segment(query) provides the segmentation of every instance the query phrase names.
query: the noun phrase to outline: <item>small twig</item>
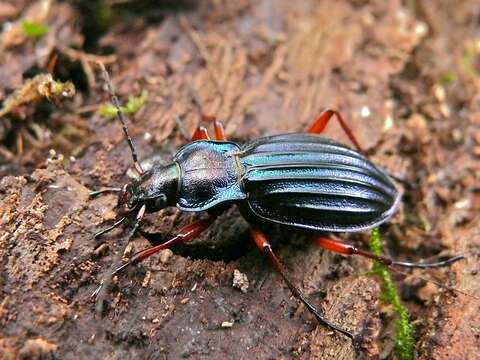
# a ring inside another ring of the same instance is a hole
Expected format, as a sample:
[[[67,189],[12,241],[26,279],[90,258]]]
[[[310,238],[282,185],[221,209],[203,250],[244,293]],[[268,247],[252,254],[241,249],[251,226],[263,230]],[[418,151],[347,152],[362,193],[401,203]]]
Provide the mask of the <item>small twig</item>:
[[[86,105],[78,108],[75,113],[79,115],[81,114],[93,112],[95,112],[104,104],[93,104],[91,105]]]
[[[96,64],[100,62],[107,64],[114,63],[117,59],[117,55],[98,55],[86,53],[82,51],[77,50],[67,47],[61,46],[57,49],[72,60],[79,61],[87,77],[88,85],[89,83],[90,88],[94,88],[96,85],[95,75],[91,64]]]
[[[4,146],[0,145],[0,156],[4,158],[5,160],[9,162],[13,162],[15,159],[16,158],[15,155],[6,148]]]

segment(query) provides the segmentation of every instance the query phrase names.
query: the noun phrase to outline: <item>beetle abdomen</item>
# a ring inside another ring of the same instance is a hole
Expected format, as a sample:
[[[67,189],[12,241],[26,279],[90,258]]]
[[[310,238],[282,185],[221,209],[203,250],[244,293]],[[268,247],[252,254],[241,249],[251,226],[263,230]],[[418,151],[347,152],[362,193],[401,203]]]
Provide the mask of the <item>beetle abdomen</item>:
[[[306,134],[287,134],[260,139],[244,145],[239,158],[244,167],[244,173],[242,178],[244,190],[247,194],[248,205],[253,213],[266,220],[297,227],[322,231],[346,232],[359,231],[371,228],[385,221],[393,214],[399,199],[399,194],[387,174],[375,166],[363,156],[345,146],[319,136]]]

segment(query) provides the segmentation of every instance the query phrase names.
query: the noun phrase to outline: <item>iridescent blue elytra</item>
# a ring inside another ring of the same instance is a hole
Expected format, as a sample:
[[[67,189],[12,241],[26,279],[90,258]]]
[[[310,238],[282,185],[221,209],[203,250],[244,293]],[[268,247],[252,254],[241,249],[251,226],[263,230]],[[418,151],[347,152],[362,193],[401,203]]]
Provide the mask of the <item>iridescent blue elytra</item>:
[[[196,141],[184,145],[177,153],[172,164],[161,167],[154,167],[127,188],[130,206],[146,202],[148,211],[152,212],[167,206],[175,206],[184,211],[210,211],[235,203],[249,220],[278,223],[296,228],[333,232],[347,232],[362,231],[376,226],[386,221],[394,212],[400,196],[388,174],[373,164],[360,153],[329,139],[316,135],[301,133],[294,133],[261,138],[241,145],[232,142],[204,140]]]

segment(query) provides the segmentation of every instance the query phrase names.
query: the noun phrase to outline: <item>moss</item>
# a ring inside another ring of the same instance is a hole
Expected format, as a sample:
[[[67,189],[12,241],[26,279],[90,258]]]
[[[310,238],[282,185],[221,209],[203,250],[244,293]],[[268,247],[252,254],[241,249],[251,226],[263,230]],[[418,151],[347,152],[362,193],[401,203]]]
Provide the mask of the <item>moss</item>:
[[[440,75],[440,83],[443,85],[450,85],[456,82],[457,80],[457,78],[454,72],[452,71],[446,71]]]
[[[28,21],[24,21],[22,24],[22,29],[25,36],[32,38],[38,38],[43,36],[47,34],[48,32],[48,26],[39,23]]]
[[[471,78],[476,78],[479,76],[479,72],[477,70],[475,66],[476,61],[480,51],[477,47],[478,46],[472,46],[472,45],[467,47],[461,60],[461,69],[465,75],[466,75]]]
[[[410,321],[410,316],[407,309],[402,304],[399,296],[387,267],[380,262],[376,261],[373,268],[373,273],[382,279],[383,285],[382,299],[384,302],[393,306],[396,315],[395,324],[396,333],[395,346],[395,352],[398,359],[405,360],[413,359],[414,343],[413,333],[414,331],[413,327]],[[380,234],[378,228],[377,228],[372,231],[370,238],[370,247],[372,252],[376,255],[382,255],[382,246],[380,240]]]
[[[122,112],[126,114],[134,114],[143,107],[148,97],[148,93],[145,89],[139,97],[129,96],[127,103],[121,107]],[[98,112],[102,116],[110,118],[115,117],[117,113],[116,108],[111,104],[106,104],[108,105],[103,105],[99,107]]]
[[[34,22],[24,21],[22,24],[22,29],[24,33],[27,37],[36,38],[42,37],[48,33],[49,29],[48,27],[42,24]]]

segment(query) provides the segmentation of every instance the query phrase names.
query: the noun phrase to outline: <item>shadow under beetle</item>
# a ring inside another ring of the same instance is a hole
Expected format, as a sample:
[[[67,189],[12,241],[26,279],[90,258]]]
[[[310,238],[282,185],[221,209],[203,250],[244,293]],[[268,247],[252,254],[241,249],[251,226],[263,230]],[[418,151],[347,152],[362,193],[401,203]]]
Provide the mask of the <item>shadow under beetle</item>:
[[[117,227],[129,216],[135,219],[128,240],[136,233],[145,214],[158,211],[170,206],[175,206],[181,210],[193,212],[205,211],[210,216],[183,227],[177,235],[165,242],[138,252],[111,273],[109,278],[131,265],[135,264],[160,251],[191,240],[198,236],[212,224],[220,212],[235,204],[251,225],[251,233],[256,245],[269,259],[296,298],[324,325],[349,337],[357,348],[361,341],[360,337],[328,321],[307,299],[300,289],[293,284],[260,228],[262,225],[275,223],[316,234],[313,239],[320,246],[328,250],[347,255],[355,254],[379,261],[388,266],[392,265],[425,268],[445,266],[464,257],[460,255],[441,261],[427,264],[396,261],[384,256],[378,256],[345,243],[326,237],[325,232],[356,232],[371,229],[387,221],[395,211],[401,196],[388,174],[368,160],[352,132],[340,114],[333,110],[323,111],[306,133],[292,133],[260,138],[241,145],[226,140],[222,123],[211,116],[202,115],[203,120],[213,123],[215,137],[212,141],[205,127],[199,126],[194,133],[191,141],[179,149],[172,164],[154,167],[144,172],[139,161],[122,112],[106,69],[101,63],[101,69],[132,154],[134,166],[140,177],[121,188],[109,188],[90,193],[96,195],[106,192],[119,192],[118,203],[119,213],[122,217],[111,226],[97,233],[97,237]],[[334,115],[345,132],[355,146],[354,150],[319,135]],[[101,313],[107,286],[103,282],[93,295],[98,296],[97,311]],[[201,108],[200,100],[192,93],[195,102]]]

